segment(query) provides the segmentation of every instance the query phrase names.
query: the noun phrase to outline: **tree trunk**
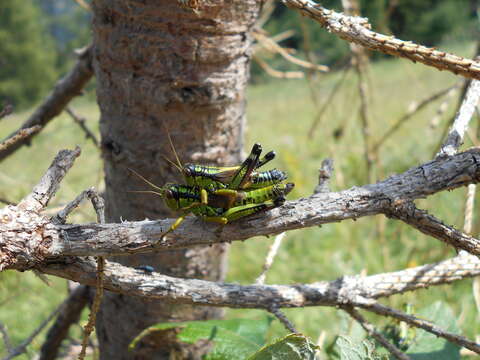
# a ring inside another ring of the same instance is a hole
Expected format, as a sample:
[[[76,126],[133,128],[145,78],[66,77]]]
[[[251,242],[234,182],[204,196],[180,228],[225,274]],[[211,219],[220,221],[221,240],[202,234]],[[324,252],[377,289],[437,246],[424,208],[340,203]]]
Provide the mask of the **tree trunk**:
[[[165,161],[164,157],[174,159],[166,134],[167,127],[182,161],[218,164],[238,163],[243,145],[243,129],[245,122],[245,91],[249,70],[251,39],[249,33],[258,14],[260,1],[250,0],[189,1],[196,9],[183,8],[175,0],[95,0],[93,4],[94,58],[94,68],[97,80],[97,97],[101,112],[102,153],[105,162],[106,200],[106,215],[109,222],[128,220],[154,219],[173,215],[165,207],[161,199],[153,195],[132,193],[128,190],[144,190],[149,187],[131,174],[130,167],[157,185],[182,181],[180,173]],[[104,298],[97,322],[101,359],[145,359],[198,358],[187,354],[188,349],[165,338],[145,344],[135,353],[129,353],[126,346],[144,328],[157,322],[215,318],[222,315],[220,309],[143,301],[137,298],[107,293]],[[225,273],[225,245],[174,251],[167,253],[119,257],[113,260],[129,266],[152,265],[156,271],[169,275],[216,280],[222,280]]]

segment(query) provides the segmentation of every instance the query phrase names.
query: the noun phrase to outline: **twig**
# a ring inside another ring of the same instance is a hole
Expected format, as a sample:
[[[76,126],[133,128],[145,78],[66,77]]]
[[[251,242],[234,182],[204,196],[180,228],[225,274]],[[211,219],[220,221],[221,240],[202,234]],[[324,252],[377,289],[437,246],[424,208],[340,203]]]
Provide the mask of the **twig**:
[[[456,153],[463,142],[464,135],[470,121],[480,98],[480,81],[475,80],[471,82],[459,111],[456,116],[453,124],[446,139],[436,157],[451,156]]]
[[[273,263],[274,259],[277,254],[283,240],[286,234],[287,233],[283,232],[275,237],[274,241],[270,247],[269,251],[266,257],[262,272],[261,273],[257,278],[255,281],[255,284],[260,285],[265,283],[266,275]]]
[[[472,231],[472,230],[474,203],[476,189],[476,185],[474,184],[470,184],[469,186],[468,184],[468,189],[465,207],[465,216],[464,223],[463,232],[468,235],[471,235]]]
[[[58,315],[56,320],[47,333],[45,341],[40,349],[39,360],[52,360],[56,359],[62,341],[67,337],[69,328],[79,320],[82,311],[88,302],[88,287],[83,285],[79,285],[70,293],[61,312]]]
[[[448,244],[457,249],[461,249],[473,255],[480,256],[480,240],[473,237],[445,224],[441,221],[423,210],[417,208],[413,202],[406,202],[402,203],[398,203],[393,206],[390,212],[386,212],[386,216],[401,220],[427,235],[431,236]]]
[[[92,47],[90,46],[83,50],[74,68],[64,77],[55,84],[54,88],[42,104],[19,129],[25,129],[38,125],[44,128],[47,123],[62,112],[71,99],[80,94],[81,90],[93,75],[91,63],[92,57]],[[0,161],[8,156],[22,146],[28,144],[35,134],[31,134],[7,149],[0,151]],[[4,141],[14,136],[19,131],[16,131],[8,136]]]
[[[334,170],[333,159],[331,159],[327,158],[322,161],[321,167],[319,170],[318,180],[318,184],[315,188],[314,190],[314,194],[321,193],[329,192],[330,190],[329,183]]]
[[[7,104],[0,112],[0,119],[1,119],[9,115],[13,112],[13,106],[11,104]]]
[[[27,347],[35,338],[48,324],[63,308],[65,306],[65,302],[62,302],[41,324],[31,333],[29,337],[24,340],[21,344],[10,351],[7,356],[1,360],[10,360],[17,356],[18,356],[26,352]]]
[[[307,284],[281,285],[242,285],[227,283],[219,283],[205,280],[176,278],[154,272],[149,274],[146,282],[144,273],[112,262],[107,262],[104,271],[104,286],[106,290],[131,296],[137,296],[148,299],[187,304],[194,304],[212,306],[225,306],[233,308],[254,308],[267,310],[273,306],[280,308],[287,308],[311,306],[332,306],[345,305],[350,297],[359,296],[374,299],[426,288],[437,285],[446,284],[466,278],[480,275],[480,261],[477,256],[463,255],[444,261],[399,271],[368,276],[345,276],[333,281],[323,281]],[[97,281],[97,264],[89,258],[77,258],[72,262],[60,262],[42,265],[38,267],[44,273],[76,281],[86,285],[95,285]]]
[[[446,331],[440,328],[434,324],[426,320],[420,319],[412,315],[409,315],[400,311],[383,305],[374,300],[367,299],[359,297],[352,301],[352,305],[357,306],[374,313],[384,316],[388,316],[407,323],[418,328],[420,328],[435,335],[446,339],[447,340],[460,346],[468,348],[478,354],[480,354],[480,344],[470,340],[463,336]]]
[[[409,360],[411,359],[387,339],[384,335],[380,333],[375,329],[374,325],[369,322],[354,308],[350,306],[346,306],[341,308],[346,312],[361,325],[364,330],[391,353],[396,359],[401,360]]]
[[[260,15],[257,20],[255,25],[259,28],[263,28],[264,26],[268,21],[270,19],[272,14],[275,9],[276,3],[276,1],[270,0],[266,0],[263,4]]]
[[[61,181],[73,164],[75,159],[79,156],[81,151],[79,147],[76,147],[76,149],[72,151],[68,150],[64,150],[60,151],[45,174],[37,185],[33,188],[32,192],[21,201],[18,206],[24,208],[28,208],[35,211],[39,211],[48,205],[48,203],[58,189],[59,185]]]
[[[283,58],[292,63],[308,69],[323,72],[328,72],[329,70],[328,66],[314,64],[310,62],[303,60],[297,58],[291,55],[280,46],[274,41],[261,33],[257,31],[253,33],[254,38],[260,43],[268,50],[272,52],[277,53],[283,57]]]
[[[303,14],[315,20],[329,31],[337,35],[343,39],[360,45],[372,50],[376,50],[387,54],[402,57],[434,67],[441,70],[446,70],[456,74],[471,78],[480,79],[480,63],[474,60],[462,57],[413,43],[409,41],[403,41],[392,36],[387,36],[370,30],[371,26],[366,18],[352,17],[327,9],[323,7],[311,0],[281,0],[284,4],[299,11]]]
[[[376,143],[373,147],[373,151],[377,152],[379,149],[385,142],[390,137],[403,125],[409,120],[417,113],[430,104],[436,100],[452,92],[452,90],[458,88],[458,84],[447,88],[433,94],[419,102],[414,102],[403,116],[396,121],[383,135]]]
[[[59,212],[52,218],[52,222],[59,224],[65,224],[67,218],[70,213],[76,208],[77,208],[82,201],[87,198],[91,199],[92,204],[97,215],[97,221],[102,224],[106,223],[105,222],[104,209],[104,202],[100,195],[96,192],[94,188],[89,189],[84,191],[76,197],[73,201],[68,204]]]
[[[85,324],[82,344],[82,348],[78,357],[78,360],[83,360],[86,354],[86,350],[89,342],[89,338],[94,329],[96,321],[96,316],[99,310],[101,302],[103,296],[104,286],[104,271],[105,259],[102,257],[97,257],[97,275],[95,296],[92,307],[87,324]]]
[[[277,307],[272,307],[267,310],[277,317],[278,320],[283,324],[286,329],[292,333],[298,333],[298,332],[292,322],[288,319],[284,313],[280,311]]]
[[[3,340],[7,353],[11,353],[13,351],[13,347],[6,327],[1,321],[0,323],[0,332],[2,335]]]
[[[99,147],[99,143],[96,137],[91,130],[87,127],[85,118],[80,117],[74,113],[71,107],[66,107],[65,111],[69,114],[74,121],[76,123],[77,123],[84,132],[87,139],[91,139],[94,144],[97,148]]]
[[[97,257],[96,291],[92,307],[88,321],[84,328],[84,334],[81,351],[78,357],[78,360],[83,360],[85,356],[90,336],[94,329],[96,322],[96,316],[99,310],[103,295],[104,287],[104,279],[105,257]],[[101,224],[105,224],[104,203],[103,199],[93,189],[89,189],[86,194],[91,200],[94,208],[97,214],[97,221]]]
[[[325,101],[312,123],[308,135],[308,139],[312,139],[316,130],[320,124],[324,114],[328,108],[332,103],[335,96],[339,91],[346,78],[351,66],[347,66],[343,71],[342,75],[335,85]]]
[[[442,101],[435,114],[430,121],[429,126],[430,129],[435,129],[438,125],[440,121],[441,118],[448,108],[449,102],[451,101],[456,89],[452,88],[446,95],[443,101]]]
[[[41,126],[37,125],[30,128],[19,129],[16,134],[11,137],[0,143],[0,152],[8,150],[8,148],[12,147],[16,144],[25,139],[28,138],[37,133],[42,129]]]
[[[276,70],[271,67],[264,61],[259,57],[255,55],[251,56],[256,63],[269,75],[276,78],[289,79],[299,79],[304,77],[304,73],[303,72],[295,71],[288,71],[284,72]]]

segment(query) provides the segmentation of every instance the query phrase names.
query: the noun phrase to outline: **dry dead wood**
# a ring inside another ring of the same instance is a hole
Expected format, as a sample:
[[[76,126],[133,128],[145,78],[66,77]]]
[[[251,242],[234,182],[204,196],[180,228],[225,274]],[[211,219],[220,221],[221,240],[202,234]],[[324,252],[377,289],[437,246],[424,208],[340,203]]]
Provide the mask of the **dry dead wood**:
[[[480,62],[417,44],[410,41],[403,41],[392,36],[388,36],[372,31],[371,26],[366,18],[348,16],[325,8],[311,0],[281,0],[284,4],[291,8],[299,11],[304,15],[316,20],[321,26],[325,27],[328,31],[337,35],[347,41],[358,44],[369,49],[379,51],[387,54],[412,60],[413,62],[417,62],[469,78],[480,79]]]

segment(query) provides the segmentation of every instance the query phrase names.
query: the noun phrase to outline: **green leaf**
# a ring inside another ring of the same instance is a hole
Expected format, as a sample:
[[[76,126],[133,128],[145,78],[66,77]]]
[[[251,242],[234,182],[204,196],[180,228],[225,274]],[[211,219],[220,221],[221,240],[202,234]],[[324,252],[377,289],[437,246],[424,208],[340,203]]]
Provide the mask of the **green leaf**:
[[[409,347],[407,353],[413,360],[460,360],[460,347],[455,344],[451,343],[444,339],[423,330],[417,329],[414,344]],[[438,301],[428,307],[421,310],[417,316],[431,321],[444,330],[458,334],[460,332],[456,322],[456,318],[453,312],[449,306],[442,302]]]
[[[314,360],[316,350],[318,347],[314,344],[305,336],[297,334],[290,334],[272,344],[266,346],[247,359],[250,360]]]
[[[380,360],[383,358],[387,359],[387,357],[383,357],[378,354],[375,350],[375,346],[372,342],[368,340],[358,341],[352,340],[351,338],[343,336],[339,336],[335,344],[339,354],[339,358],[342,360]]]
[[[132,350],[145,336],[160,333],[168,329],[178,329],[177,338],[183,342],[193,344],[200,340],[205,339],[211,340],[214,345],[212,351],[207,355],[206,359],[211,360],[225,360],[229,359],[236,360],[243,360],[251,354],[257,351],[265,342],[265,336],[270,326],[271,318],[266,318],[262,320],[251,320],[243,319],[221,320],[197,321],[174,323],[162,323],[154,325],[146,329],[133,340],[129,347]]]

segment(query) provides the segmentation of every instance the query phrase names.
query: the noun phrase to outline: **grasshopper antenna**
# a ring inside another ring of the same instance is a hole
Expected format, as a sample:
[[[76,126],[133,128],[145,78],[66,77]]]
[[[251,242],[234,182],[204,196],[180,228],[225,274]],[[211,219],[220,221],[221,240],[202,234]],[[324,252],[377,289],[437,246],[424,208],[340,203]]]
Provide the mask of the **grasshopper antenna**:
[[[140,190],[138,191],[133,190],[129,191],[126,192],[130,193],[144,193],[155,194],[163,198],[163,194],[160,193],[155,191],[149,190]]]
[[[173,144],[173,142],[171,138],[169,130],[164,122],[162,122],[162,123],[167,134],[168,139],[170,144],[170,146],[173,152],[177,162],[177,165],[176,165],[171,161],[167,159],[170,163],[174,164],[177,168],[183,175],[183,168],[178,155]]]
[[[166,161],[172,165],[177,169],[179,170],[182,175],[183,173],[183,171],[181,167],[180,167],[175,163],[166,157],[167,156],[161,155],[165,161]]]
[[[130,168],[127,169],[132,172],[135,175],[148,184],[154,188],[160,191],[164,190],[160,187],[159,187],[146,179],[141,175],[134,170]]]

